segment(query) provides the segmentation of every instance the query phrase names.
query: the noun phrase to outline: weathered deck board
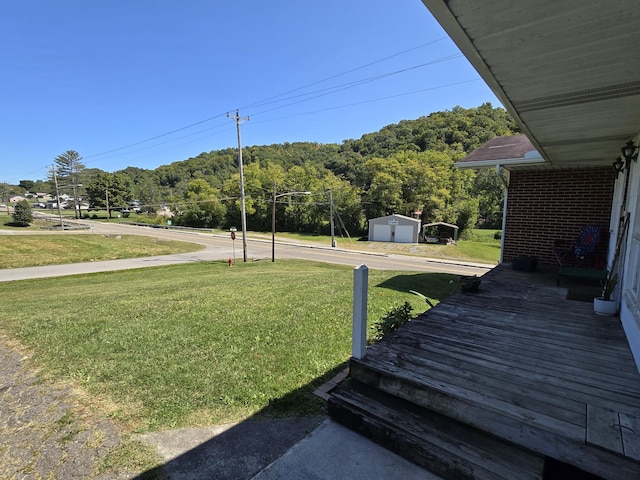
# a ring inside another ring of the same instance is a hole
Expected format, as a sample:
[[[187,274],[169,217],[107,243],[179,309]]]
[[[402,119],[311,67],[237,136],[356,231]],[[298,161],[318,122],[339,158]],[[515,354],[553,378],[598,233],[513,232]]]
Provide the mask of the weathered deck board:
[[[483,360],[488,363],[487,368],[493,370],[495,364],[512,367],[524,376],[535,373],[558,377],[562,383],[567,376],[572,376],[574,382],[580,381],[587,385],[591,384],[600,391],[604,386],[607,390],[615,388],[617,392],[631,395],[634,403],[637,399],[633,383],[633,375],[612,368],[605,363],[611,360],[610,356],[603,357],[601,363],[593,364],[595,355],[584,354],[574,349],[572,359],[567,359],[567,364],[559,363],[565,355],[567,346],[555,350],[550,347],[541,352],[530,346],[505,340],[495,343],[493,339],[484,339],[479,335],[465,338],[461,336],[455,338],[440,331],[427,333],[412,332],[410,337],[405,338],[402,346],[399,351],[413,347],[428,350],[438,347],[437,354],[458,356],[459,361],[475,362],[482,364]],[[438,328],[431,326],[434,331]],[[587,371],[585,365],[590,366]]]
[[[621,430],[623,442],[624,454],[629,457],[633,458],[640,461],[640,418],[631,415],[619,414]]]
[[[535,451],[609,478],[640,478],[640,379],[618,318],[596,316],[590,303],[566,300],[566,288],[555,286],[555,277],[542,274],[515,272],[500,266],[483,277],[480,289],[477,293],[457,293],[377,344],[368,348],[364,359],[351,362],[352,377],[357,380]]]
[[[427,412],[411,403],[390,396],[352,381],[348,389],[341,390],[330,404],[331,413],[349,426],[374,437],[379,442],[439,475],[457,479],[511,480],[515,478],[525,480],[538,480],[542,478],[544,461],[542,457],[491,437],[487,437],[480,432],[465,425],[432,412]]]
[[[624,453],[622,434],[620,424],[619,414],[612,410],[587,404],[587,419],[586,442],[620,454]]]
[[[498,331],[486,332],[483,326],[475,327],[473,322],[458,322],[456,326],[444,326],[431,321],[429,326],[413,334],[433,342],[439,341],[453,343],[479,345],[487,351],[499,351],[512,353],[504,361],[516,363],[533,357],[536,361],[546,362],[551,366],[567,367],[582,370],[585,364],[589,366],[589,372],[609,374],[614,373],[624,379],[633,379],[632,372],[615,371],[607,364],[615,355],[610,353],[596,352],[575,343],[554,343],[547,340],[544,350],[532,344],[531,338],[535,337],[539,342],[544,339],[532,334],[528,335],[513,335],[506,331]],[[558,357],[565,358],[564,363],[558,363]],[[456,333],[451,329],[457,329],[462,331]],[[566,355],[570,349],[572,355]]]

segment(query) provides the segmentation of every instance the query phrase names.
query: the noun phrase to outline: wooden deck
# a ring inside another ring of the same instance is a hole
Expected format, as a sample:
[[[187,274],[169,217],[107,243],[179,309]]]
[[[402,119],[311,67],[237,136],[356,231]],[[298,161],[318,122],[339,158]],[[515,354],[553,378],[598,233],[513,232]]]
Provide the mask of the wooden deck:
[[[391,438],[392,398],[404,403],[399,409],[410,413],[413,424],[441,416],[466,428],[460,436],[471,437],[483,434],[487,440],[476,440],[477,448],[483,449],[471,467],[450,466],[439,468],[442,459],[428,452],[436,447],[423,446],[421,453],[410,453],[421,434],[414,430],[398,451],[430,469],[435,460],[435,472],[445,476],[471,478],[507,478],[523,464],[515,457],[514,466],[505,467],[507,473],[493,476],[483,470],[483,458],[500,463],[503,458],[513,454],[501,449],[516,446],[547,463],[557,461],[605,478],[622,479],[640,478],[640,379],[618,318],[594,315],[592,303],[567,300],[567,288],[556,286],[555,274],[520,272],[501,266],[484,276],[478,292],[456,294],[368,349],[364,359],[350,361],[350,384],[337,389],[329,403],[330,413],[338,420],[366,433],[364,425],[376,423],[364,417],[378,413],[380,421],[388,424],[378,429],[378,436]],[[388,446],[403,444],[397,432]],[[489,440],[503,442],[488,452]],[[539,471],[530,478],[552,478]],[[366,401],[375,396],[372,392],[378,392],[386,398]],[[449,433],[459,427],[449,425],[441,428]],[[422,409],[422,415],[413,411],[415,407]],[[395,424],[402,423],[398,412]],[[461,451],[469,449],[455,446]]]

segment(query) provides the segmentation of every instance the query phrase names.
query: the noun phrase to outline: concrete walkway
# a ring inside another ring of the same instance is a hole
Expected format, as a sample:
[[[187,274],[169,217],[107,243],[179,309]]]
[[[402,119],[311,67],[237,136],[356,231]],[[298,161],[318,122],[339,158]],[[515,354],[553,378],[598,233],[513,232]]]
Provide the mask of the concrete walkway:
[[[5,269],[0,269],[0,282],[34,279],[93,273],[133,269],[196,262],[220,260],[220,255],[212,248],[207,248],[196,252],[179,254],[137,258],[56,265]]]
[[[388,480],[441,480],[437,476],[394,454],[382,447],[331,420],[326,420],[323,424],[274,462],[255,476],[251,480],[334,480],[338,479],[361,480],[383,479]]]
[[[440,480],[436,476],[352,431],[327,418],[301,418],[291,419],[246,421],[235,425],[151,433],[140,436],[139,440],[152,444],[165,459],[163,471],[172,480],[352,480],[371,480],[375,479],[396,480]]]

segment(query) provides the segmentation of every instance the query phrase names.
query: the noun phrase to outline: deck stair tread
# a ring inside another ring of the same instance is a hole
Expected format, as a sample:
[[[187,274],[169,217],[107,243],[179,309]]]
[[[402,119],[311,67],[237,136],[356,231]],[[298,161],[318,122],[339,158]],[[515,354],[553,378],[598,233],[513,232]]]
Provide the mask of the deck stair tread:
[[[613,410],[592,405],[587,405],[587,428],[586,439],[587,443],[613,452],[633,458],[640,461],[640,419],[632,415],[622,414]]]
[[[629,478],[640,478],[640,463],[638,459],[639,443],[634,430],[626,433],[626,450],[596,432],[596,428],[606,428],[592,420],[590,438],[585,424],[578,425],[566,419],[556,418],[544,412],[538,412],[507,401],[498,401],[490,395],[479,393],[475,390],[450,384],[451,379],[444,378],[439,381],[422,379],[418,382],[410,378],[379,371],[352,358],[350,366],[350,381],[365,385],[377,394],[381,393],[405,401],[426,412],[438,414],[509,443],[519,445],[528,450],[580,468],[608,479],[625,480]],[[620,431],[624,430],[625,420],[629,429],[639,427],[636,416],[620,414]],[[366,401],[362,396],[359,400],[360,409],[365,411]],[[338,391],[332,392],[332,403],[334,394],[343,399],[347,396]],[[588,405],[584,404],[584,423]]]
[[[448,479],[485,479],[490,480],[513,479],[534,480],[543,479],[544,457],[522,449],[487,435],[473,428],[439,414],[422,409],[411,403],[354,381],[348,381],[333,392],[328,405],[333,418],[362,433],[436,474]]]

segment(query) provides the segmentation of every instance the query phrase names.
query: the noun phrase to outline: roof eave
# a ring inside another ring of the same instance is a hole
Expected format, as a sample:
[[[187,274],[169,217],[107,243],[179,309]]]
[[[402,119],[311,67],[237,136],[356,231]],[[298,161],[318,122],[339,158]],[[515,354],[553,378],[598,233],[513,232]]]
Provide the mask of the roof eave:
[[[498,165],[507,167],[539,165],[543,165],[548,163],[541,157],[535,157],[533,158],[521,158],[501,159],[489,160],[467,161],[454,163],[454,167],[462,169],[479,169],[483,168],[494,167]]]
[[[525,123],[520,116],[518,111],[515,107],[483,57],[458,21],[456,17],[449,8],[447,2],[442,0],[421,0],[425,6],[433,15],[474,68],[493,92],[520,128],[521,132],[527,136],[544,158],[545,153],[543,148],[532,134]],[[478,167],[466,167],[469,168],[480,168]]]

